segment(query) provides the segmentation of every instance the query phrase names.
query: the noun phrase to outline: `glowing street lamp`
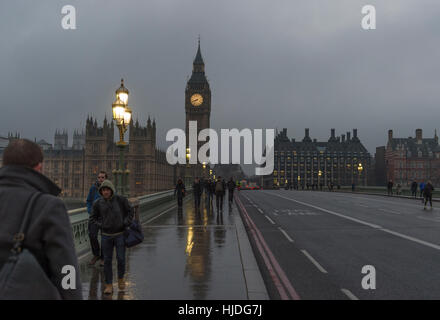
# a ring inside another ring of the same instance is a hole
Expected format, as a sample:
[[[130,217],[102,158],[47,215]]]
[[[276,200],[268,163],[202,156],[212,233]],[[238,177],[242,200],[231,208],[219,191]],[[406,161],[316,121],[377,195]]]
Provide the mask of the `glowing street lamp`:
[[[121,86],[115,91],[116,95],[116,99],[112,105],[112,112],[113,118],[119,131],[119,140],[116,144],[120,151],[119,158],[119,169],[114,171],[114,173],[116,175],[117,189],[118,193],[122,195],[129,196],[129,188],[128,179],[129,171],[127,168],[125,171],[124,156],[124,149],[127,144],[124,140],[124,135],[127,130],[131,120],[132,114],[132,110],[127,106],[129,92],[127,88],[125,88],[123,79],[121,79]]]

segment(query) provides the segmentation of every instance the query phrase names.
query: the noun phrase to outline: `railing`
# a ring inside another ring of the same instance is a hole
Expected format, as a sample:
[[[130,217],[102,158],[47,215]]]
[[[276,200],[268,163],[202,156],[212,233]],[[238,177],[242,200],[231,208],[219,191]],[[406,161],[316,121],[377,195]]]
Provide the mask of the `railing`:
[[[86,207],[84,207],[68,211],[72,227],[76,251],[78,256],[86,254],[90,249],[88,230],[89,215]],[[174,190],[170,190],[147,195],[136,198],[128,199],[135,210],[135,215],[142,223],[149,217],[149,213],[154,209],[163,205],[171,203],[174,198]]]

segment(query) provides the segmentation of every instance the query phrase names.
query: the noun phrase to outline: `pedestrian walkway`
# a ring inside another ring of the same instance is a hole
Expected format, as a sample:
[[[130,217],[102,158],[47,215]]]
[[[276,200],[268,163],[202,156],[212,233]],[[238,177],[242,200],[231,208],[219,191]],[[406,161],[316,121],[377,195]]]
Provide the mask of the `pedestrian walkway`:
[[[174,206],[148,220],[143,227],[145,238],[143,243],[127,251],[126,275],[127,289],[119,294],[115,283],[113,295],[106,296],[102,293],[104,277],[103,268],[98,266],[88,267],[86,259],[80,261],[81,275],[85,299],[178,299],[186,300],[199,299],[203,300],[232,299],[268,299],[267,292],[260,274],[239,214],[235,205],[230,209],[225,201],[223,213],[212,210],[203,197],[200,211],[195,211],[192,199],[186,200],[181,211]],[[114,262],[114,275],[116,270],[116,263]]]

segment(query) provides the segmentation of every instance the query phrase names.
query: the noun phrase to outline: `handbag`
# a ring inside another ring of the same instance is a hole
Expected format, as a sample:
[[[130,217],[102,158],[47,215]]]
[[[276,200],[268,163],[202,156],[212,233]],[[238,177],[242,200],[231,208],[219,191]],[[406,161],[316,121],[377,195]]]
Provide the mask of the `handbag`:
[[[22,248],[31,214],[35,201],[42,194],[39,192],[32,194],[26,206],[25,213],[18,233],[14,235],[14,244],[11,250],[11,254],[6,261],[0,271],[0,300],[57,300],[61,299],[60,294],[43,269],[33,254],[27,248]]]
[[[131,224],[128,229],[124,232],[124,237],[125,245],[128,249],[139,244],[144,240],[144,237],[141,226],[137,220],[133,220]]]

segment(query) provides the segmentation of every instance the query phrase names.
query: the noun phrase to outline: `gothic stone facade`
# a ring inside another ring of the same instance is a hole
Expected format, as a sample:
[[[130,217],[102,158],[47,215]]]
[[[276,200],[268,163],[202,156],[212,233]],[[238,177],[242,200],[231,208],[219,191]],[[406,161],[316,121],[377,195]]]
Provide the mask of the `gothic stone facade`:
[[[114,180],[112,171],[119,167],[119,151],[115,144],[114,138],[115,128],[113,122],[109,122],[105,119],[102,127],[98,126],[96,119],[88,118],[86,124],[86,131],[84,139],[84,147],[78,151],[78,141],[73,148],[67,148],[67,139],[59,137],[55,138],[57,148],[46,150],[43,168],[45,174],[62,188],[64,197],[82,198],[86,197],[90,186],[95,182],[97,174],[102,170],[107,172],[110,180]],[[174,185],[178,173],[176,168],[167,163],[165,152],[156,147],[156,122],[148,119],[146,127],[140,126],[138,121],[130,123],[129,132],[129,144],[125,152],[125,160],[126,168],[130,171],[129,180],[130,196],[138,196],[171,189]],[[59,134],[66,135],[65,131]]]
[[[296,185],[300,186],[305,185],[320,184],[327,185],[331,183],[335,185],[350,185],[354,183],[358,185],[365,185],[369,182],[367,178],[370,172],[371,156],[367,150],[360,141],[357,135],[357,129],[353,129],[353,136],[351,139],[351,133],[347,131],[347,135],[342,134],[342,137],[335,137],[335,129],[331,129],[331,136],[327,142],[319,142],[315,139],[312,140],[309,135],[309,129],[305,129],[305,137],[300,141],[290,140],[287,136],[287,129],[283,129],[275,138],[274,170],[272,176],[272,186],[281,187],[287,185]],[[358,170],[359,164],[362,164],[363,171]]]
[[[423,182],[430,180],[436,185],[440,184],[440,147],[436,131],[433,138],[423,138],[423,134],[422,129],[417,129],[415,133],[415,138],[411,137],[405,138],[397,138],[393,137],[393,130],[388,130],[388,142],[386,147],[385,158],[387,177],[388,181],[392,180],[396,186],[399,182],[402,185],[409,185],[412,181]]]

